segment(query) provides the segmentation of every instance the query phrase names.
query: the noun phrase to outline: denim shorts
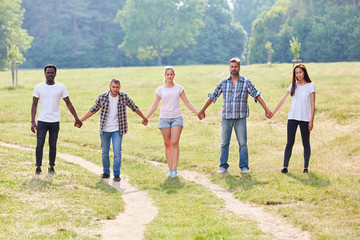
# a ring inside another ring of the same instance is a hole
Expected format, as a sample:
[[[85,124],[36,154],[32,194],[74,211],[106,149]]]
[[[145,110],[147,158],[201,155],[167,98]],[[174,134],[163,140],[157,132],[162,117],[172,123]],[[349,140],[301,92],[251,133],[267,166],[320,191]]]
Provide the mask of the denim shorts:
[[[161,118],[159,119],[159,123],[158,128],[161,129],[165,129],[170,128],[176,126],[184,127],[183,126],[183,117],[179,117],[175,118]]]

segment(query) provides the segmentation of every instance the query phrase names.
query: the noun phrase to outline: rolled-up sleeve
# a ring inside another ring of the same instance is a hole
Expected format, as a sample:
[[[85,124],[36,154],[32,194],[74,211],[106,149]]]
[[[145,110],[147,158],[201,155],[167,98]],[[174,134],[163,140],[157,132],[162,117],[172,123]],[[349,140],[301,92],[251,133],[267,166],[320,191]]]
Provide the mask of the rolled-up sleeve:
[[[139,110],[139,108],[130,97],[126,94],[125,97],[126,95],[126,104],[131,110],[135,112],[135,111]]]
[[[221,81],[216,87],[214,91],[212,92],[214,93],[209,93],[208,96],[213,102],[214,104],[216,101],[222,93],[223,91],[223,85],[224,81]]]
[[[101,95],[99,95],[95,102],[95,104],[88,110],[91,111],[93,113],[95,113],[100,109],[101,105]]]
[[[257,104],[257,96],[261,95],[261,92],[257,90],[250,80],[248,79],[247,78],[247,83],[248,87],[247,85],[248,92],[254,99],[254,100]]]

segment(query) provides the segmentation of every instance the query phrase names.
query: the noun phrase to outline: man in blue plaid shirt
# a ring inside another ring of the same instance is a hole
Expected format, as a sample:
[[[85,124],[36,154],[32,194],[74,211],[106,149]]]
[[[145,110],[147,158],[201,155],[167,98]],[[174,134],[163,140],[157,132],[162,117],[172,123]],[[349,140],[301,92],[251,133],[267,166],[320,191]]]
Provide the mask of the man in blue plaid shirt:
[[[255,102],[259,102],[264,109],[266,117],[270,118],[272,114],[265,102],[260,95],[261,94],[249,80],[240,75],[240,58],[232,58],[229,62],[229,66],[230,76],[219,83],[212,94],[208,93],[209,98],[199,113],[198,116],[201,121],[205,116],[205,111],[211,103],[215,103],[219,96],[223,93],[222,122],[222,140],[220,162],[218,173],[222,173],[226,172],[229,166],[228,162],[229,148],[232,130],[234,127],[239,146],[239,166],[243,174],[244,173],[249,173],[248,159],[247,136],[246,119],[249,115],[248,98],[249,93],[254,98]]]
[[[100,94],[94,104],[89,110],[80,120],[83,122],[100,110],[100,132],[102,155],[103,173],[99,176],[102,178],[110,178],[110,162],[109,158],[110,142],[112,140],[114,159],[113,167],[114,181],[120,181],[121,153],[122,136],[128,131],[126,107],[128,107],[143,119],[142,123],[147,126],[148,120],[126,93],[120,91],[121,86],[120,81],[116,79],[112,79],[109,86],[110,91]]]

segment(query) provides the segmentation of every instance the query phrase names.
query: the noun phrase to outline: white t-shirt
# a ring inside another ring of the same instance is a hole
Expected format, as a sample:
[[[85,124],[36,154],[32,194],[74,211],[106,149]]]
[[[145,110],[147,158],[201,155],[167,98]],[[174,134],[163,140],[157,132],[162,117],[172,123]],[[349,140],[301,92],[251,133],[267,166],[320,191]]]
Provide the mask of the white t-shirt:
[[[181,117],[182,113],[179,102],[180,95],[184,90],[184,89],[181,85],[177,84],[176,83],[173,87],[169,88],[167,88],[163,85],[157,88],[155,92],[156,94],[160,96],[161,99],[160,118],[174,118]]]
[[[109,108],[106,117],[105,122],[103,127],[103,131],[108,132],[114,132],[119,130],[119,125],[118,110],[118,106],[117,108],[119,96],[113,97],[109,93]]]
[[[34,89],[33,96],[39,99],[39,113],[38,120],[45,122],[60,122],[60,115],[59,104],[61,99],[69,96],[67,91],[64,85],[56,82],[52,85],[49,85],[44,82],[37,85]]]
[[[293,120],[303,121],[310,122],[311,112],[311,99],[310,97],[311,93],[315,92],[315,86],[313,82],[309,82],[311,83],[306,83],[305,85],[301,86],[296,83],[296,87],[294,95],[292,97],[291,109],[288,115],[288,119]],[[287,91],[291,92],[291,83]]]

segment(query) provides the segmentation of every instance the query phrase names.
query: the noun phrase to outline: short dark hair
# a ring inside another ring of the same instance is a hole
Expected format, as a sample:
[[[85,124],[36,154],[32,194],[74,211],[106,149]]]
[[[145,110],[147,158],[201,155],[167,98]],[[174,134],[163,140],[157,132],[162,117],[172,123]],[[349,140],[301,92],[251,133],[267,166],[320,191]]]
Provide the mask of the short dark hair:
[[[119,84],[120,84],[120,80],[116,79],[112,79],[110,82],[110,86],[112,83]]]
[[[56,74],[57,69],[55,65],[51,64],[46,64],[48,65],[45,65],[44,69],[44,73],[46,73],[46,69],[49,68],[53,68],[55,71]]]

